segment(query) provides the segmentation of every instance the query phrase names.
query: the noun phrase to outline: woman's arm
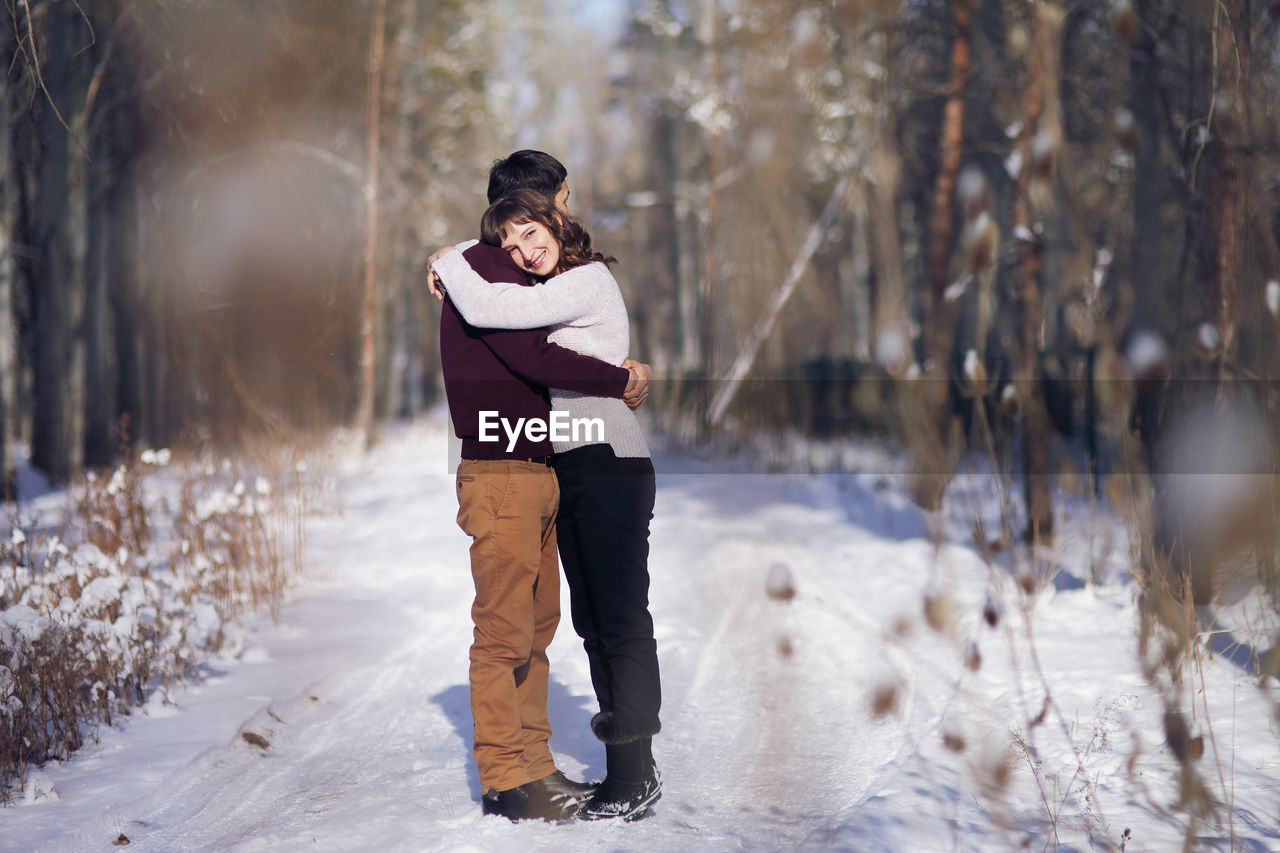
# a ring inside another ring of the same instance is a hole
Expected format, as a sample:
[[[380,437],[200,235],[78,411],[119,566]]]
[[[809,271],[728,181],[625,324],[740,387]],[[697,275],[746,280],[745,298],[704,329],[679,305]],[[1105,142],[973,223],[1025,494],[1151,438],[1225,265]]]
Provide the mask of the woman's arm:
[[[428,291],[438,300],[443,300],[444,294],[439,277],[431,267],[437,260],[452,251],[463,252],[478,244],[479,240],[471,239],[453,246],[448,246],[437,250],[430,255],[427,262],[428,272]]]
[[[515,284],[488,282],[471,268],[460,252],[449,252],[435,262],[432,268],[442,279],[450,297],[466,321],[474,326],[486,328],[519,329],[571,323],[591,313],[599,291],[599,272],[590,265],[575,268],[552,278],[537,287],[527,287]]]

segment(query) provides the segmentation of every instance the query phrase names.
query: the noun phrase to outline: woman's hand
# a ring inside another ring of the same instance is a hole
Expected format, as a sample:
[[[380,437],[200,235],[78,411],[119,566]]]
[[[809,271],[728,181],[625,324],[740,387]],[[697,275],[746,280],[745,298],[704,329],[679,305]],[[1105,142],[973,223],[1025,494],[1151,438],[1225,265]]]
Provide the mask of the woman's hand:
[[[652,370],[650,366],[628,358],[622,362],[621,366],[630,371],[631,375],[622,398],[629,408],[634,410],[644,403],[648,396],[652,375]]]
[[[437,260],[450,252],[456,251],[456,247],[450,245],[437,250],[429,257],[428,261],[429,273],[427,285],[430,293],[439,300],[443,300],[445,289],[443,283],[436,272],[430,268]]]

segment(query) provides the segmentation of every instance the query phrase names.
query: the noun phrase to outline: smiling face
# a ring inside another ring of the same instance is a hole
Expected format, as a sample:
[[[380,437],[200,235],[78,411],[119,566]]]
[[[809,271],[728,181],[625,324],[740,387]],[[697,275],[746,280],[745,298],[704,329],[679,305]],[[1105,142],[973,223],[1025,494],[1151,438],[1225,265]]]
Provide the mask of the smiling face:
[[[507,225],[502,242],[502,248],[510,253],[517,265],[526,272],[541,278],[549,277],[559,263],[560,255],[560,248],[550,231],[541,223],[529,221],[521,223],[512,222]]]

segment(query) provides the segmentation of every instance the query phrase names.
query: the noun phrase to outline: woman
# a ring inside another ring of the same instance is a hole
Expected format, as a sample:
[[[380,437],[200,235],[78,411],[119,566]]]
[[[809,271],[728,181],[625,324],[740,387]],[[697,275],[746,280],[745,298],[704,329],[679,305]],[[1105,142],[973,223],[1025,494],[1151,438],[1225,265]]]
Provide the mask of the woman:
[[[566,413],[565,424],[603,423],[603,435],[598,428],[572,429],[567,436],[552,435],[561,499],[557,522],[559,550],[570,592],[572,622],[586,649],[600,710],[591,721],[593,731],[606,745],[606,778],[578,814],[581,819],[639,818],[660,795],[661,783],[651,752],[651,737],[659,732],[660,685],[652,619],[648,609],[648,535],[655,497],[655,477],[646,442],[635,415],[621,400],[589,396],[552,388],[552,413]],[[518,266],[541,284],[534,287],[487,282],[471,269],[458,251],[447,252],[431,266],[467,323],[484,328],[550,328],[549,341],[619,365],[629,350],[629,327],[625,304],[608,265],[616,261],[593,250],[589,235],[579,221],[558,211],[551,199],[534,191],[518,190],[494,202],[481,218],[482,241],[508,250]]]

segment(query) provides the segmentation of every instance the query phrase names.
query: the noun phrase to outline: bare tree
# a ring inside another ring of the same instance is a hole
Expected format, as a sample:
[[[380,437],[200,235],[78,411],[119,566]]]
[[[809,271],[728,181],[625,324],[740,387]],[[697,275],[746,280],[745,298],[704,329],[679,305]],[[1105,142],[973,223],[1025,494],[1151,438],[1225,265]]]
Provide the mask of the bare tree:
[[[375,344],[377,329],[378,280],[377,273],[378,230],[379,226],[378,210],[379,200],[378,187],[382,105],[381,98],[383,51],[385,32],[386,0],[373,0],[368,69],[368,101],[365,192],[366,206],[365,226],[366,234],[363,320],[361,328],[360,389],[357,424],[369,441],[372,432],[375,392]]]
[[[83,17],[72,5],[52,2],[44,5],[43,27],[38,26],[31,3],[25,5],[26,58],[40,92],[32,107],[45,142],[36,171],[37,183],[31,234],[37,255],[31,266],[30,286],[34,296],[33,411],[32,463],[58,482],[65,482],[80,468],[83,394],[82,374],[83,342],[79,326],[83,302],[86,214],[85,153],[80,139],[73,139],[71,123],[80,115],[85,91],[87,57],[72,56],[89,42]]]
[[[1023,460],[1024,493],[1028,520],[1027,536],[1034,542],[1050,541],[1054,532],[1049,457],[1050,427],[1044,406],[1040,340],[1044,321],[1044,283],[1043,276],[1044,217],[1052,203],[1054,159],[1061,144],[1061,118],[1057,95],[1060,77],[1062,9],[1054,3],[1037,4],[1033,11],[1033,41],[1026,55],[1027,77],[1022,128],[1017,147],[1022,160],[1015,211],[1015,237],[1019,240],[1017,365],[1016,372],[1024,417]]]
[[[1248,97],[1251,59],[1251,0],[1215,3],[1213,9],[1214,92],[1209,121],[1209,130],[1214,136],[1209,153],[1214,233],[1218,248],[1216,287],[1216,321],[1219,340],[1219,379],[1233,379],[1237,371],[1242,280],[1247,275],[1246,254],[1251,188],[1250,117],[1251,105]]]
[[[12,157],[11,137],[13,130],[11,103],[14,94],[9,75],[5,74],[0,80],[0,163],[4,164],[0,179],[0,479],[5,485],[2,497],[7,500],[16,497],[9,489],[13,431],[16,409],[16,350],[14,289],[15,283],[15,263],[12,249],[17,223],[17,207],[18,195],[15,183],[20,176]],[[16,32],[6,29],[0,53],[0,63],[7,69],[15,62]]]

